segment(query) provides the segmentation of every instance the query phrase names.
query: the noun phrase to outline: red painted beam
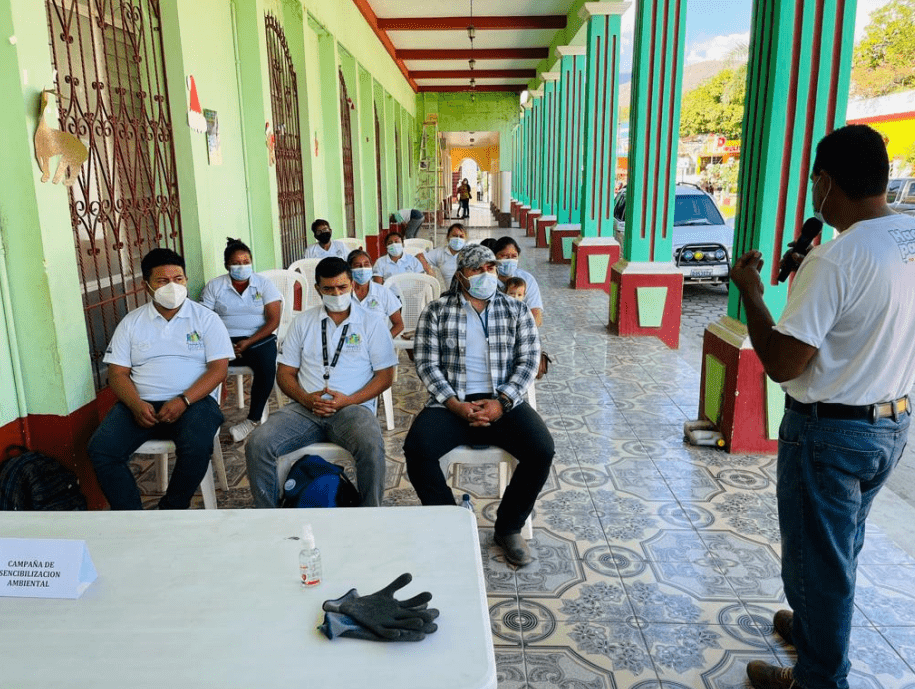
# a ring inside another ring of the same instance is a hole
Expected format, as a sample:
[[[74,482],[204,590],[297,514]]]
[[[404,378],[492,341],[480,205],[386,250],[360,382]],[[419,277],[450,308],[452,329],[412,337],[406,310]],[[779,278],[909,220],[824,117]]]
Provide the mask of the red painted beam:
[[[373,10],[368,0],[352,0],[361,13],[370,27],[396,64],[414,91],[417,92],[418,86],[414,79],[410,75],[408,69],[401,58],[397,55],[397,51],[387,34],[378,25],[378,19]]]
[[[413,79],[435,79],[458,78],[519,78],[532,79],[536,77],[537,73],[536,69],[514,69],[492,70],[471,70],[411,70],[410,74]]]
[[[377,20],[379,28],[385,31],[397,30],[404,31],[464,30],[472,25],[477,29],[488,30],[549,29],[564,29],[567,25],[567,17],[563,15],[539,15],[533,16],[425,17],[413,17],[381,18]]]
[[[479,85],[472,89],[469,84],[460,84],[458,85],[443,85],[419,86],[419,93],[428,92],[509,92],[519,93],[528,88],[523,84]]]
[[[472,58],[479,60],[484,59],[534,59],[541,60],[549,57],[549,47],[540,48],[511,48],[489,49],[396,49],[396,57],[400,60],[468,60]],[[357,2],[366,0],[353,0]]]

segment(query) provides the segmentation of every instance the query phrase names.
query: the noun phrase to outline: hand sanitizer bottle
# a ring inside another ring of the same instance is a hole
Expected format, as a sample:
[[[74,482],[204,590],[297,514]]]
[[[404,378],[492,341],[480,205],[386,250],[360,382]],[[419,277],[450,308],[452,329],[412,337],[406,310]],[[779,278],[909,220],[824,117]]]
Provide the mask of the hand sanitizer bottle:
[[[303,526],[303,536],[302,534],[303,547],[299,554],[299,560],[301,583],[303,587],[312,587],[320,584],[322,577],[322,564],[319,550],[315,546],[315,541],[311,525],[310,524]]]

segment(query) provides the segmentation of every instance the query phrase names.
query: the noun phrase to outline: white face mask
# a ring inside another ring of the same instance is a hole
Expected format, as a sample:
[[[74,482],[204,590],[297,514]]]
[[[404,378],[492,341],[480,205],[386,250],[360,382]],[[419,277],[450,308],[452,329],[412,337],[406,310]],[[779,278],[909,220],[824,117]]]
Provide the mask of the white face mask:
[[[461,237],[456,236],[451,238],[450,237],[448,244],[451,249],[456,252],[460,251],[465,245],[465,239]]]
[[[347,292],[339,295],[322,295],[322,301],[327,311],[332,312],[342,312],[348,310],[351,305],[352,292]]]
[[[825,202],[827,197],[831,190],[831,179],[829,188],[824,196],[820,206],[819,210],[814,209],[813,216],[823,224],[827,224],[822,212],[825,206]],[[814,186],[818,185],[821,178],[818,178]]]
[[[353,268],[352,271],[354,281],[358,284],[361,285],[367,284],[372,278],[373,272],[372,268],[368,267],[361,267],[359,268]]]
[[[185,286],[175,282],[170,282],[155,290],[153,294],[154,301],[164,308],[170,310],[177,309],[183,304],[187,297],[188,293]]]
[[[516,272],[518,265],[518,259],[501,259],[498,263],[497,268],[499,275],[507,277],[513,276]]]
[[[398,242],[393,242],[387,246],[387,253],[392,257],[400,257],[403,253],[403,244]]]
[[[238,281],[244,281],[249,280],[253,272],[253,266],[250,264],[234,264],[229,266],[229,274],[232,279]]]
[[[464,277],[467,281],[467,291],[473,297],[484,301],[489,299],[493,296],[497,289],[498,283],[498,279],[494,273],[488,272],[484,272],[470,277]]]

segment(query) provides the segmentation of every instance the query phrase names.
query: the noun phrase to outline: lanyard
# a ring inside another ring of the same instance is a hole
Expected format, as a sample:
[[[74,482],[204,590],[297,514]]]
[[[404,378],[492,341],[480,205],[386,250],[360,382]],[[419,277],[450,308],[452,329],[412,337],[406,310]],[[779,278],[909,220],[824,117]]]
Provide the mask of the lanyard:
[[[331,372],[337,365],[345,340],[349,327],[349,323],[345,324],[342,332],[332,361],[328,365],[327,332],[327,319],[322,319],[322,348],[324,372],[323,377],[326,385],[329,380]]]

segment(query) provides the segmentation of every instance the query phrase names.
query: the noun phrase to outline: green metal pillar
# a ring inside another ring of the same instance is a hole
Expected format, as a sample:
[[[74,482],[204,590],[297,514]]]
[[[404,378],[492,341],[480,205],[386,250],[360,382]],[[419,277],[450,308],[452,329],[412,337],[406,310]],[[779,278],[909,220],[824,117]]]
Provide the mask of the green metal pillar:
[[[672,235],[675,183],[683,64],[686,2],[682,0],[656,0],[637,4],[635,21],[630,136],[623,258],[611,270],[609,327],[612,333],[628,336],[655,335],[671,347],[678,347],[682,296],[682,275],[672,262]]]
[[[544,79],[543,120],[541,143],[541,157],[539,175],[539,180],[541,192],[541,203],[540,207],[543,217],[553,216],[556,210],[558,195],[558,169],[559,125],[560,119],[558,84],[560,76],[560,72],[545,72],[540,75]]]
[[[561,78],[559,91],[560,97],[560,118],[558,164],[558,186],[555,212],[558,224],[580,223],[581,215],[581,177],[580,170],[582,165],[584,117],[584,97],[586,50],[585,46],[561,46],[556,49],[560,59]]]
[[[789,242],[796,238],[805,218],[812,215],[810,173],[816,145],[825,134],[845,124],[854,37],[856,0],[821,0],[791,3],[774,0],[755,0],[752,23],[733,253],[736,257],[749,250],[760,250],[764,258],[764,300],[777,320],[787,300],[788,285],[777,283],[778,264]],[[700,417],[713,421],[722,432],[729,452],[774,451],[783,409],[783,392],[765,374],[749,343],[739,292],[731,285],[727,316],[709,326],[704,336]],[[831,236],[826,229],[823,240]]]
[[[581,16],[587,23],[587,47],[584,110],[584,153],[581,188],[581,215],[582,235],[586,237],[613,236],[613,209],[616,163],[616,138],[618,126],[618,106],[621,16],[630,6],[631,2],[587,2],[581,9]]]

